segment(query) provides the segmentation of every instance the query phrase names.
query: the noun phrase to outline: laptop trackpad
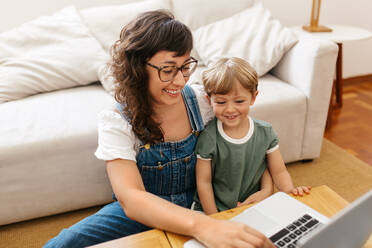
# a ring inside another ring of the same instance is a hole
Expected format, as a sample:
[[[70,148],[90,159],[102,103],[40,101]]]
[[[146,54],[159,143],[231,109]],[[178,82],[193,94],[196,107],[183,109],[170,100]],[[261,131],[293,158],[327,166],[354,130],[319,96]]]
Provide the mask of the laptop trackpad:
[[[267,236],[272,235],[274,232],[279,230],[279,225],[272,219],[262,214],[258,211],[252,208],[245,210],[244,212],[237,216],[231,219],[231,220],[243,223],[261,232]]]

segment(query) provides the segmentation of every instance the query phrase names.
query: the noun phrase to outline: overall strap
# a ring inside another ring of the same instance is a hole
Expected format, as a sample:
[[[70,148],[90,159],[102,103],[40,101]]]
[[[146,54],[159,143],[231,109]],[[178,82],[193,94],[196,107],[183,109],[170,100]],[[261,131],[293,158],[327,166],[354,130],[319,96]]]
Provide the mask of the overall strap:
[[[190,117],[190,122],[193,130],[196,131],[201,131],[205,128],[203,122],[198,103],[197,99],[194,92],[193,91],[189,85],[185,85],[184,89],[183,87],[182,95],[186,104],[187,110]]]

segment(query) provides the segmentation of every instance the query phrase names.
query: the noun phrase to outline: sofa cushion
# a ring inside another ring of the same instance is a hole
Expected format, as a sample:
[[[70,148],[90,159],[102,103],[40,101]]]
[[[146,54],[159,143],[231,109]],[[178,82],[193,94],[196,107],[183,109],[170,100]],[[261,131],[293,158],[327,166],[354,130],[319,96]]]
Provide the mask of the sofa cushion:
[[[80,12],[87,25],[90,29],[94,35],[104,48],[105,50],[109,50],[115,41],[119,39],[121,29],[129,22],[136,17],[139,13],[152,10],[161,9],[170,9],[170,0],[148,0],[144,1],[129,3],[120,5],[116,5],[97,7],[85,9],[81,10]]]
[[[193,0],[171,0],[172,4],[172,9],[175,16],[179,20],[188,26],[193,31],[198,28],[214,22],[231,16],[239,12],[244,9],[248,8],[252,6],[255,0],[228,0],[230,1],[222,0],[207,1]]]
[[[50,16],[43,16],[24,24],[19,27],[0,34],[0,103],[23,98],[34,94],[81,85],[85,85],[99,80],[97,74],[98,67],[108,59],[107,53],[103,50],[98,41],[91,35],[90,31],[81,20],[80,16],[74,7],[68,7]]]
[[[111,74],[109,69],[107,66],[107,64],[102,64],[99,69],[98,72],[98,76],[99,80],[103,87],[110,95],[114,96],[115,92],[115,79],[113,75]]]
[[[187,25],[192,31],[196,30],[198,28],[214,22],[231,16],[239,12],[243,9],[253,6],[254,0],[230,0],[227,4],[226,0],[214,0],[213,3],[209,1],[191,0],[171,0],[172,6],[172,10],[175,16],[175,18]],[[203,61],[200,57],[196,49],[192,49],[191,56],[198,60],[200,65],[205,65]]]
[[[305,124],[307,113],[307,98],[305,94],[293,86],[267,73],[264,77],[259,78],[258,87],[259,92],[255,102],[251,108],[250,115],[255,118],[269,122],[277,133],[279,137],[279,144],[282,155],[285,162],[295,161],[301,159],[303,143],[303,137],[305,130]]]
[[[102,204],[111,200],[111,188],[106,175],[104,162],[95,158],[94,153],[97,147],[97,115],[101,110],[110,108],[113,103],[112,97],[103,90],[102,86],[95,84],[82,87],[78,87],[41,94],[15,101],[0,104],[0,173],[1,177],[0,184],[1,201],[8,204],[0,204],[0,225],[37,217],[95,205]],[[20,205],[19,199],[23,199]]]
[[[289,29],[281,25],[279,21],[273,18],[268,10],[263,6],[262,2],[257,1],[253,6],[235,15],[200,28],[194,32],[195,48],[200,57],[207,66],[222,57],[233,56],[240,57],[247,60],[256,70],[259,76],[262,76],[277,64],[285,52],[289,50],[297,41],[296,35]]]

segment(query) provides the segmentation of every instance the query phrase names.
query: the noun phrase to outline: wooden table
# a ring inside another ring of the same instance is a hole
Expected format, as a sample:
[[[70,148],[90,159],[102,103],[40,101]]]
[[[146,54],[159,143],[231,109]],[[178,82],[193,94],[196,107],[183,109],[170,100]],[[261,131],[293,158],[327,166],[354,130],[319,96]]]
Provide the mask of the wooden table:
[[[165,234],[162,230],[153,229],[153,230],[148,231],[122,238],[107,242],[90,247],[93,248],[115,248],[115,247],[145,248],[153,247],[156,248],[172,248]]]
[[[160,230],[152,230],[141,233],[101,244],[92,247],[97,248],[122,247],[144,248],[145,247],[163,247],[182,248],[184,243],[192,237],[175,234],[170,232],[164,232]],[[293,197],[304,203],[328,217],[331,217],[346,206],[349,203],[327,186],[323,185],[324,186],[315,187],[311,190],[311,194],[300,197]],[[240,213],[251,205],[241,207],[229,210],[212,215],[212,217],[219,219],[229,219]],[[372,235],[364,247],[365,248],[372,248]]]

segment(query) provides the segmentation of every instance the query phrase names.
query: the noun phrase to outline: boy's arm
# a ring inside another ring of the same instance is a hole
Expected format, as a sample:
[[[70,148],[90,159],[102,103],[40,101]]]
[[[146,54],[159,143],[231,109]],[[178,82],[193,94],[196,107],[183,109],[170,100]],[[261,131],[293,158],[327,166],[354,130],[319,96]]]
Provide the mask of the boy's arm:
[[[218,211],[215,202],[214,194],[212,184],[211,160],[207,160],[199,159],[198,157],[196,164],[196,176],[197,190],[200,201],[204,212],[209,215],[210,214],[217,213]]]
[[[273,182],[270,174],[267,168],[266,168],[261,178],[261,190],[249,196],[245,201],[241,203],[239,202],[237,203],[237,207],[239,207],[245,205],[252,204],[261,201],[270,196],[273,192]]]
[[[293,188],[294,188],[291,177],[290,176],[287,170],[283,160],[280,152],[279,149],[278,149],[268,154],[267,153],[267,157],[268,167],[272,176],[274,183],[278,189],[279,190],[288,193],[290,193]]]
[[[271,176],[267,168],[266,168],[262,176],[261,181],[261,191],[265,192],[267,195],[268,196],[272,194],[274,189],[273,185],[273,181]]]
[[[309,193],[309,189],[312,187],[300,186],[295,188],[292,181],[291,177],[285,165],[279,149],[278,149],[268,154],[267,155],[268,167],[271,175],[275,184],[279,191],[282,191],[288,193],[292,193],[296,195],[298,195],[296,194],[302,195],[304,191],[305,193]]]

